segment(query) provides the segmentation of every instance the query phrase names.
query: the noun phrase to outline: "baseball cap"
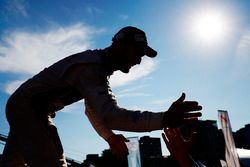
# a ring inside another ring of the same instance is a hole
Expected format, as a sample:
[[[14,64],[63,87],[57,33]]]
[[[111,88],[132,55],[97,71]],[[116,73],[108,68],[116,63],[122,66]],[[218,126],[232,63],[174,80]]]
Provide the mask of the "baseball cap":
[[[129,26],[128,26],[121,29],[116,33],[112,39],[113,42],[119,41],[123,41],[127,43],[131,43],[137,45],[141,47],[143,47],[146,56],[150,57],[156,57],[157,53],[157,51],[148,46],[148,44],[145,32],[135,27]]]

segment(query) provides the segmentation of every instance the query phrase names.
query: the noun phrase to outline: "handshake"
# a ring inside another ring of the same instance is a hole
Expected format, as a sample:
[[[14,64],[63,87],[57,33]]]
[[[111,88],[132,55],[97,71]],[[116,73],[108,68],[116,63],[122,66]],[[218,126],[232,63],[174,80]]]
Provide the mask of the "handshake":
[[[198,117],[202,116],[201,112],[197,112],[203,108],[195,101],[184,101],[185,99],[185,93],[182,93],[181,97],[179,99],[172,103],[172,104],[168,110],[164,112],[163,118],[161,124],[162,129],[169,128],[177,128],[181,126],[186,124],[190,124],[195,122],[198,121]],[[128,141],[124,136],[120,134],[119,135],[113,134],[107,141],[113,153],[117,158],[121,159],[127,156],[128,154],[128,150],[126,146],[125,142],[129,142]]]

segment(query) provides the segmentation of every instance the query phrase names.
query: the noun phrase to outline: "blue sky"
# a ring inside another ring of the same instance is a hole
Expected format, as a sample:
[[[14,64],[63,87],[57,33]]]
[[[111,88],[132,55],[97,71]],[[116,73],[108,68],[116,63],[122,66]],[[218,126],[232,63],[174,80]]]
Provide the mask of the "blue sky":
[[[149,45],[159,52],[155,59],[143,58],[142,64],[133,68],[128,75],[116,73],[111,78],[111,84],[120,106],[130,109],[150,110],[155,112],[167,110],[171,103],[180,96],[185,91],[187,100],[198,100],[203,107],[203,115],[201,119],[205,120],[209,119],[217,120],[217,110],[221,109],[229,112],[233,131],[241,128],[250,121],[250,111],[249,107],[250,97],[250,68],[250,16],[249,12],[250,2],[242,0],[236,1],[205,1],[193,0],[187,1],[181,0],[171,1],[159,0],[151,1],[140,0],[136,1],[130,0],[125,1],[119,0],[115,1],[77,0],[44,1],[32,0],[0,0],[0,121],[0,133],[7,135],[9,128],[4,113],[6,101],[10,95],[21,83],[47,66],[62,58],[74,53],[89,49],[104,48],[110,45],[112,36],[123,26],[132,25],[142,29],[147,33]],[[79,102],[64,109],[54,120],[58,128],[65,150],[66,156],[82,161],[87,153],[100,153],[108,147],[107,143],[97,135],[85,116],[83,104]],[[153,137],[160,137],[161,130],[149,133],[139,133],[117,132],[123,134],[127,137],[149,135]],[[168,154],[166,147],[162,145],[164,154]],[[0,152],[4,147],[0,145]]]

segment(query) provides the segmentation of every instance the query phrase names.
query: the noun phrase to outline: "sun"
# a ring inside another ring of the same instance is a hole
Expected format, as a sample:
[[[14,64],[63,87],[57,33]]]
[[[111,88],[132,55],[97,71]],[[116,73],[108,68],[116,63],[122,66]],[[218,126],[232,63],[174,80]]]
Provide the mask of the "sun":
[[[204,39],[204,40],[208,40],[208,41],[212,40],[216,40],[223,34],[225,27],[225,26],[223,23],[223,18],[218,15],[215,13],[206,13],[208,14],[198,17],[195,23],[194,24],[194,28],[198,36]]]
[[[221,13],[219,11],[211,10],[206,10],[202,12],[198,12],[191,18],[193,18],[190,24],[191,26],[191,30],[193,37],[194,37],[201,42],[209,44],[214,43],[216,43],[222,40],[225,36],[228,31],[228,27],[227,23],[228,19]]]

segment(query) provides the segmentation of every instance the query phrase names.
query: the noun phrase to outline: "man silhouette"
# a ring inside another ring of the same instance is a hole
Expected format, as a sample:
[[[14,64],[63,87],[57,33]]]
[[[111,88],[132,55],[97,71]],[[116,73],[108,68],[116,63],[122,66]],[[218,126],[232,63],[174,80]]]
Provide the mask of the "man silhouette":
[[[143,132],[162,129],[164,127],[176,127],[183,124],[195,121],[201,116],[201,112],[192,112],[201,110],[201,106],[195,101],[184,101],[185,95],[184,93],[168,110],[163,112],[137,111],[129,110],[119,107],[109,85],[108,78],[115,71],[119,70],[127,74],[131,67],[141,63],[142,57],[146,55],[153,58],[157,55],[156,51],[148,46],[147,40],[145,32],[135,27],[129,26],[123,28],[115,34],[109,47],[97,50],[89,50],[69,56],[57,62],[39,73],[25,82],[12,94],[7,103],[6,108],[6,114],[10,127],[9,137],[5,147],[1,166],[21,166],[25,163],[33,167],[48,167],[67,166],[63,153],[63,149],[55,126],[52,122],[52,117],[54,117],[56,112],[60,110],[65,106],[69,105],[81,99],[85,99],[85,112],[93,126],[100,136],[104,138],[108,143],[113,153],[119,158],[125,157],[128,153],[125,142],[128,140],[122,135],[116,134],[111,130],[117,130],[139,132]]]

